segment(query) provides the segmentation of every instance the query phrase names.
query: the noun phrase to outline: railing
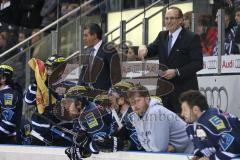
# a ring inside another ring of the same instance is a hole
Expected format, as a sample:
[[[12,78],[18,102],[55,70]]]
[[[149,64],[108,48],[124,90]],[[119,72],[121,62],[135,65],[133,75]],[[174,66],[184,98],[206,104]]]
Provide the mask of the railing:
[[[128,20],[126,20],[126,24],[129,23],[138,17],[143,14],[150,9],[158,4],[161,0],[160,0],[158,1],[157,1],[153,4],[148,7],[144,10],[139,13],[132,18],[131,18]],[[151,16],[147,17],[148,20],[152,18],[161,12],[163,12],[167,7],[168,9],[169,5],[175,4],[178,0],[174,0],[170,2],[170,3],[159,10],[153,13]],[[142,21],[138,23],[133,26],[124,33],[126,34],[132,31],[136,28],[145,23],[143,22],[145,21]],[[121,28],[119,27],[116,28],[107,33],[106,32],[106,36],[108,36],[112,34],[119,29]],[[113,42],[119,39],[121,37],[119,36],[115,38],[110,41],[114,41]],[[145,32],[147,32],[146,30]]]
[[[25,44],[27,44],[31,39],[44,33],[44,32],[58,24],[64,20],[65,20],[69,17],[78,12],[86,6],[91,4],[91,3],[95,1],[94,0],[90,0],[86,2],[77,8],[71,11],[65,15],[53,22],[47,26],[36,33],[32,35],[23,41],[11,48],[6,51],[0,55],[0,59],[7,55],[11,52],[24,45]],[[93,7],[88,11],[82,14],[81,17],[88,15],[90,13],[98,7],[99,6],[95,6]],[[97,5],[101,5],[103,2],[100,4]]]

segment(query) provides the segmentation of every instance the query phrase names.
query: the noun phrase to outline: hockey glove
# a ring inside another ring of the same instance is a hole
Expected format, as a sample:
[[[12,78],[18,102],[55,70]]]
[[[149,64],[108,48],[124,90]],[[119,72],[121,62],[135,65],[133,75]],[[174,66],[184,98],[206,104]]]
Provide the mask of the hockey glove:
[[[86,131],[84,131],[80,130],[78,134],[78,135],[73,137],[74,144],[78,146],[78,147],[87,148],[88,148],[90,141],[91,143],[91,138],[89,136]]]
[[[78,147],[73,146],[71,147],[70,147],[65,150],[65,154],[69,157],[70,160],[82,160],[82,158],[87,158],[91,156],[91,152],[90,152],[86,149]]]
[[[115,152],[121,150],[128,150],[130,147],[130,142],[126,141],[124,141],[116,137],[109,136],[101,137],[99,136],[98,138],[93,140],[94,144],[98,147],[100,151],[105,152]]]

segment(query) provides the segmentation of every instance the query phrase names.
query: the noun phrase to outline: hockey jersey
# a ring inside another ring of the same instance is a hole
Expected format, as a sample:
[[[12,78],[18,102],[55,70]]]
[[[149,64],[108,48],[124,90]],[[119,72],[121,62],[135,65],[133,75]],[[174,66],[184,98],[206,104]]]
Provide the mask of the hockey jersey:
[[[18,92],[14,90],[9,86],[5,86],[1,91],[0,89],[0,108],[1,106],[0,114],[1,112],[0,121],[0,135],[11,136],[15,136],[17,133],[17,128],[21,120],[22,102],[22,97]]]
[[[210,108],[204,112],[202,116],[198,120],[198,121],[188,125],[187,128],[187,132],[194,144],[195,149],[194,154],[199,157],[205,156],[210,158],[210,160],[229,160],[236,157],[240,157],[240,123],[238,118],[233,116],[228,113],[223,112],[217,108]]]
[[[91,141],[89,145],[89,150],[93,153],[98,153],[99,151],[98,147],[93,143],[92,144],[92,140],[98,139],[104,137],[111,135],[112,129],[112,124],[114,120],[112,117],[111,112],[110,110],[104,107],[97,105],[93,102],[91,102],[89,101],[87,105],[84,108],[79,119],[79,121],[80,129],[77,130],[82,130],[87,132],[87,133],[90,138],[89,140]]]
[[[80,122],[81,129],[85,130],[89,134],[92,139],[97,138],[100,133],[102,138],[103,137],[107,135],[110,135],[111,131],[111,125],[113,121],[113,119],[111,115],[111,111],[101,106],[97,105],[94,103],[89,101],[89,104],[84,108],[82,113],[79,119],[79,124]]]
[[[118,132],[118,129],[119,127],[117,122],[115,120],[112,125],[114,129],[113,136],[117,136],[118,137],[122,140],[130,140],[131,143],[130,146],[129,150],[143,150],[143,149],[138,139],[136,130],[133,124],[133,120],[134,114],[135,114],[130,106],[129,105],[128,111],[127,109],[126,113],[122,114],[119,112],[118,111],[118,116],[123,126]]]
[[[52,136],[53,138],[50,128],[51,128],[51,124],[47,120],[40,116],[36,114],[33,114],[31,118],[31,121],[32,129],[43,137],[50,141],[52,141]],[[36,105],[36,97],[37,87],[36,83],[32,83],[34,84],[28,85],[30,86],[26,89],[24,97],[25,102],[29,105]],[[75,85],[75,83],[67,81],[65,81],[61,83],[57,86],[63,86],[66,88],[70,88],[70,87]],[[53,116],[52,116],[47,112],[52,110],[50,106],[46,106],[45,108],[45,112],[43,114],[46,118],[50,118],[52,120]],[[61,100],[59,99],[63,98],[56,93],[52,93],[56,99]]]

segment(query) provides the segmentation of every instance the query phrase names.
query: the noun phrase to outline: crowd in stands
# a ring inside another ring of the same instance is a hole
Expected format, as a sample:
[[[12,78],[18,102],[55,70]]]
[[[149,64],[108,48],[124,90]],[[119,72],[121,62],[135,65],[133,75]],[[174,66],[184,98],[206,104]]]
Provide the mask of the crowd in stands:
[[[201,40],[202,50],[204,56],[209,56],[218,55],[218,48],[217,43],[218,29],[217,27],[218,23],[218,19],[219,13],[216,12],[215,15],[207,14],[195,14],[196,18],[196,30],[195,32],[200,35]],[[224,6],[224,24],[225,30],[224,47],[224,51],[223,55],[238,54],[240,54],[239,49],[239,33],[239,19],[237,15],[239,14],[239,8],[233,8],[233,6],[229,7],[228,6]],[[184,23],[184,27],[188,29],[191,29],[191,25],[188,24],[191,22],[191,13],[188,12],[184,14],[185,19]]]
[[[79,1],[69,1],[63,2],[59,5],[57,0],[50,1],[46,0],[47,1],[41,0],[36,1],[34,0],[23,0],[19,1],[3,0],[1,2],[0,17],[1,15],[0,22],[0,56],[4,52],[18,43],[21,42],[34,33],[38,30],[48,25],[54,21],[59,17],[64,15],[74,9],[80,5]],[[27,46],[20,46],[19,50],[21,51]],[[18,15],[18,17],[13,17],[13,14]],[[51,29],[45,33],[45,34],[49,33]],[[35,39],[31,43],[35,42]],[[11,20],[14,19],[14,21]]]

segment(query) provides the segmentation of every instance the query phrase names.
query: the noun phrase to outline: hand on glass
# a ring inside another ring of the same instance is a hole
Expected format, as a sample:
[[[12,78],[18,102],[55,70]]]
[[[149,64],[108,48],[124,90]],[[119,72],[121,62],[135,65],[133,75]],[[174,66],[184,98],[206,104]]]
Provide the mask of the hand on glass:
[[[143,45],[139,47],[138,52],[138,57],[143,60],[145,56],[146,56],[148,51],[146,46],[144,45]]]

